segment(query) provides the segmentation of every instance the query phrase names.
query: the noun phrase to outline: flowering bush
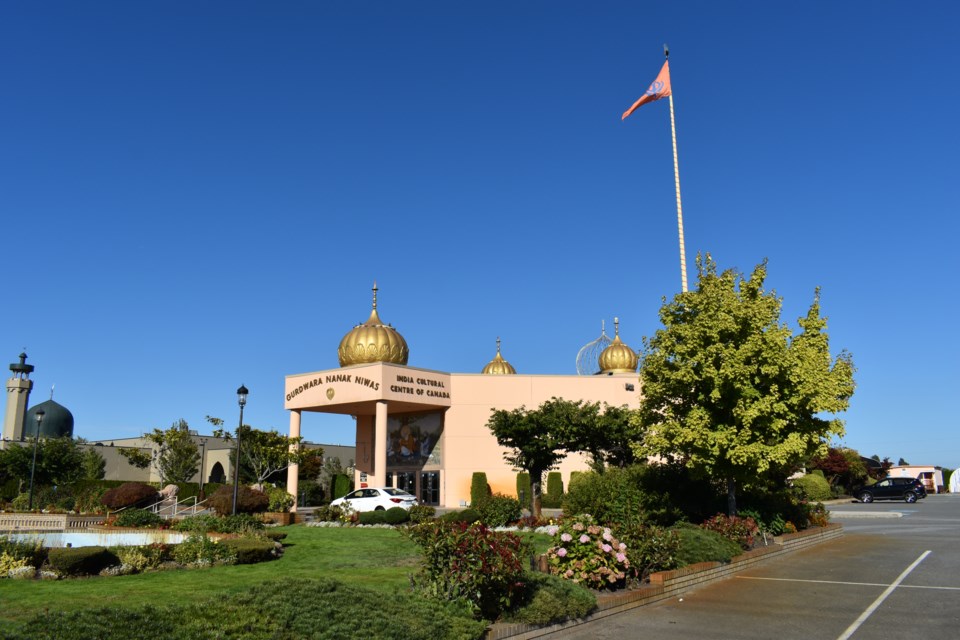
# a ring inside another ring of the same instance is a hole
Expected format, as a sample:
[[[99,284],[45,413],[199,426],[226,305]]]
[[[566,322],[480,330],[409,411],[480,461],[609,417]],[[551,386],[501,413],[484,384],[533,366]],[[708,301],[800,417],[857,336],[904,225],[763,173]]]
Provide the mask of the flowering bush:
[[[722,514],[718,514],[701,524],[702,528],[713,531],[741,546],[745,551],[752,547],[755,535],[759,533],[759,527],[752,517],[729,516]]]
[[[631,567],[627,554],[627,545],[616,539],[609,528],[597,526],[590,515],[581,515],[565,521],[560,525],[550,528],[549,533],[554,536],[556,544],[548,550],[547,555],[551,573],[595,589],[616,589],[624,586]]]
[[[520,537],[511,533],[494,531],[481,523],[450,522],[437,520],[410,527],[404,531],[424,552],[421,575],[413,579],[414,586],[441,600],[468,602],[477,616],[492,620],[496,619],[502,611],[509,609],[524,589],[523,562],[526,546]]]
[[[812,526],[817,526],[821,527],[826,526],[829,522],[830,514],[822,503],[818,502],[810,508],[808,514],[809,524]]]

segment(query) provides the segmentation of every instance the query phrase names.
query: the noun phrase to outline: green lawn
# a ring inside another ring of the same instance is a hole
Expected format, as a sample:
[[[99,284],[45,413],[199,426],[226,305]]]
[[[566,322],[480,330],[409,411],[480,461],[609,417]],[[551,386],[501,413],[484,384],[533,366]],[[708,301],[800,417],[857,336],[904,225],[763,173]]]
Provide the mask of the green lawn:
[[[235,593],[265,581],[281,577],[334,578],[340,581],[387,592],[408,586],[408,574],[417,570],[420,556],[417,546],[397,531],[388,529],[344,528],[323,528],[296,525],[282,529],[288,533],[284,556],[277,560],[259,564],[157,572],[117,577],[96,577],[55,581],[0,580],[0,634],[12,622],[20,622],[45,611],[67,611],[116,604],[123,606],[185,604],[219,593]]]

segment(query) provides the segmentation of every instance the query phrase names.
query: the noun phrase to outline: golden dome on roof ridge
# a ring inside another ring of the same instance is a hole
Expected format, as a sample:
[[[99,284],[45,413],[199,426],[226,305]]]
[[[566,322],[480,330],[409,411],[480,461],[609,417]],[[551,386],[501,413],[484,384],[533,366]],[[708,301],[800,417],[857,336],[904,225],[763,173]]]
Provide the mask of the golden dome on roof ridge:
[[[599,357],[598,362],[601,373],[627,373],[636,372],[639,362],[637,354],[627,345],[622,342],[619,336],[619,319],[615,317],[615,323],[616,331],[614,340],[609,346],[605,348]]]
[[[483,369],[481,373],[489,375],[507,375],[516,374],[515,368],[507,361],[502,357],[500,347],[500,339],[498,336],[497,341],[497,351],[496,355]]]
[[[338,358],[341,367],[365,363],[384,362],[407,365],[409,350],[406,342],[400,333],[390,325],[384,325],[377,312],[377,285],[374,281],[372,311],[367,321],[356,326],[343,337],[338,347]]]

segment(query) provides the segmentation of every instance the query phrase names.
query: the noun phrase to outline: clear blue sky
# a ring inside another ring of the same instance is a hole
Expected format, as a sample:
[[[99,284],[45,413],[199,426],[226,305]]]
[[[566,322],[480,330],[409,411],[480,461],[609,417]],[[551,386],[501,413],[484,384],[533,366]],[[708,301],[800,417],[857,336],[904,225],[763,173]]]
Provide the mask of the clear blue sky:
[[[204,431],[206,414],[237,421],[236,387],[249,387],[246,423],[285,431],[284,375],[336,367],[339,338],[369,314],[371,282],[379,281],[381,317],[399,329],[410,345],[410,365],[453,372],[477,372],[493,357],[498,334],[505,357],[523,373],[573,373],[577,350],[619,315],[623,340],[636,348],[658,328],[657,309],[680,288],[668,103],[659,100],[622,122],[619,115],[644,91],[662,65],[662,43],[670,43],[688,258],[709,250],[722,268],[749,269],[769,258],[769,285],[784,299],[784,320],[795,326],[820,285],[833,351],[850,350],[859,370],[844,442],[864,453],[954,467],[960,464],[957,411],[957,266],[960,111],[960,7],[952,2],[669,3],[493,2],[7,2],[0,3],[0,207],[5,260],[0,319],[0,363],[14,362],[24,346],[36,367],[34,403],[48,398],[49,386],[76,417],[76,435],[92,439],[130,436],[183,419]],[[309,416],[304,436],[318,442],[352,442],[349,420]]]

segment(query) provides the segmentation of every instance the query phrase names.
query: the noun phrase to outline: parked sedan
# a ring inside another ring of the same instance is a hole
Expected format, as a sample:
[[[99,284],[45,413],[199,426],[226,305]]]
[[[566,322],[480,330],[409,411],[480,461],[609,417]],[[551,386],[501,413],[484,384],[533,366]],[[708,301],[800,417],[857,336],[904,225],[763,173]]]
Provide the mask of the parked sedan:
[[[862,502],[867,503],[882,499],[897,500],[903,500],[908,503],[913,503],[926,497],[926,491],[922,483],[917,478],[892,478],[888,477],[872,485],[861,488],[854,495]]]
[[[396,507],[407,509],[418,504],[415,496],[405,491],[390,487],[379,487],[377,488],[367,488],[359,489],[331,502],[331,506],[339,506],[346,505],[356,512],[374,511],[380,511]]]

